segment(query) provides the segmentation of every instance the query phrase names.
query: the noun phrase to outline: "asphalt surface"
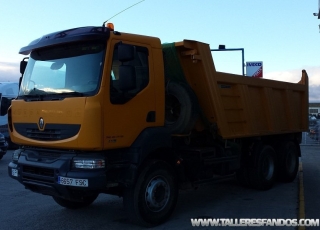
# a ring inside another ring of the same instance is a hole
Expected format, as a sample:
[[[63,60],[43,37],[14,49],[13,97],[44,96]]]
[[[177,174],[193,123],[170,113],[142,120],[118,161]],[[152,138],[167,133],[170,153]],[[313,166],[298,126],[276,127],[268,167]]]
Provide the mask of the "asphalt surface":
[[[89,207],[78,210],[67,210],[56,204],[51,197],[37,194],[25,189],[22,185],[8,176],[7,167],[11,157],[11,151],[9,151],[0,162],[0,230],[4,229],[17,230],[23,229],[28,230],[75,229],[79,230],[86,229],[144,229],[128,222],[124,212],[121,198],[103,194]],[[242,187],[233,181],[202,186],[196,190],[188,190],[180,192],[177,206],[171,218],[165,223],[153,229],[194,229],[191,224],[190,218],[276,218],[291,219],[298,218],[299,209],[299,178],[297,177],[293,183],[276,183],[272,189],[267,191],[259,191]],[[320,146],[302,146],[302,161],[303,165],[306,207],[305,206],[306,218],[318,218],[320,186],[318,183],[320,174],[319,160]],[[241,229],[296,229],[288,227],[237,227]],[[216,229],[237,229],[234,227],[214,227]],[[202,229],[212,229],[213,227],[200,227]]]
[[[301,146],[302,154],[301,160],[303,167],[303,183],[304,187],[305,205],[305,214],[306,218],[320,219],[320,159],[320,145],[313,145],[311,146]]]

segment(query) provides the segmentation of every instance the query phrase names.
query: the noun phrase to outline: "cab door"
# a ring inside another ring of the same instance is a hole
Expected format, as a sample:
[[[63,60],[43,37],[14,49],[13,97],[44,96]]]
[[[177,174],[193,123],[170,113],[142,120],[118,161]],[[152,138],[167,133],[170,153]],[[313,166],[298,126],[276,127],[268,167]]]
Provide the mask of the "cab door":
[[[150,46],[146,44],[127,42],[124,40],[112,40],[108,47],[113,50],[109,54],[109,59],[113,60],[108,62],[110,73],[104,77],[109,80],[105,83],[106,89],[104,112],[104,147],[107,149],[129,147],[137,137],[145,128],[159,125],[156,121],[156,97],[155,95],[152,62],[152,51]],[[124,46],[131,52],[128,59],[121,51]]]

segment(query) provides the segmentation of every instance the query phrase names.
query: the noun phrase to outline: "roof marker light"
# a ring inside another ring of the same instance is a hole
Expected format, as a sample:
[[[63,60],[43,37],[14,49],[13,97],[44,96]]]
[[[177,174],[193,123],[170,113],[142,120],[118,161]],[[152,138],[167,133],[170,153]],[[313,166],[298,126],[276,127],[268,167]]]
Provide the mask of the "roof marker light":
[[[114,31],[114,27],[113,23],[107,23],[107,28],[108,28],[112,31]]]

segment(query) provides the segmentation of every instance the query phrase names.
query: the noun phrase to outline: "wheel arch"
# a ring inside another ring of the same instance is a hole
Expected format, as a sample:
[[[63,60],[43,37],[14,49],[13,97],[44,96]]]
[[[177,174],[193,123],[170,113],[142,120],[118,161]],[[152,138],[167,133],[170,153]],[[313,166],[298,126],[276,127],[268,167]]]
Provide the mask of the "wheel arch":
[[[143,131],[139,136],[132,146],[133,155],[135,157],[131,160],[131,164],[135,165],[135,175],[137,176],[146,165],[149,162],[153,160],[158,160],[163,161],[169,164],[177,175],[178,181],[186,181],[184,169],[183,162],[176,153],[172,145],[171,135],[166,127],[159,127],[155,128],[149,128]]]
[[[272,137],[272,139],[268,140],[268,143],[275,149],[277,156],[279,156],[279,152],[278,154],[279,149],[284,143],[292,141],[296,146],[298,151],[298,156],[301,157],[301,151],[300,146],[302,135],[302,133],[289,133],[291,134],[277,135]]]
[[[134,142],[131,147],[131,150],[133,154],[131,163],[135,164],[135,165],[139,166],[147,159],[153,158],[151,157],[159,155],[159,151],[164,149],[165,150],[170,150],[172,146],[171,134],[169,132],[167,128],[163,127],[151,127],[153,128],[148,128],[142,131],[141,133]]]
[[[302,133],[287,133],[289,134],[284,134],[270,135],[257,137],[249,138],[245,138],[242,140],[244,152],[243,150],[242,154],[246,154],[246,150],[250,149],[250,146],[255,145],[258,143],[263,143],[261,144],[269,145],[274,148],[275,151],[278,156],[277,150],[281,144],[288,141],[292,141],[296,146],[298,150],[299,154],[299,157],[301,157],[301,151],[300,146],[302,135]]]

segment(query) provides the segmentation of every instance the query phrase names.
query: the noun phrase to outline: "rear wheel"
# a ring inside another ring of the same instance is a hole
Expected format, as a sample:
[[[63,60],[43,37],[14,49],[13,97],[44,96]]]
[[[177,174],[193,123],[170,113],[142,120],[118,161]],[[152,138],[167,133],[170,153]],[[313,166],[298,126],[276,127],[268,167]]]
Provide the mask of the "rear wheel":
[[[155,160],[148,162],[142,171],[133,187],[125,190],[123,199],[125,208],[130,220],[135,223],[149,227],[159,225],[168,219],[172,213],[176,205],[178,194],[178,188],[175,173],[170,165],[163,161]]]
[[[249,183],[252,187],[262,190],[267,190],[271,188],[273,186],[275,179],[276,162],[275,153],[274,149],[271,147],[272,146],[259,144],[255,149],[254,152],[254,162],[253,166],[249,166],[247,172],[249,173],[247,174]]]
[[[278,151],[279,155],[279,170],[278,179],[283,182],[292,182],[296,177],[298,171],[299,163],[299,157],[298,148],[295,144],[295,143],[291,141],[287,141],[282,144],[281,145]]]
[[[54,201],[61,206],[66,208],[69,209],[78,209],[83,208],[88,206],[94,202],[98,196],[98,194],[90,196],[86,197],[85,197],[80,201],[73,201],[69,200],[59,197],[53,196]]]

